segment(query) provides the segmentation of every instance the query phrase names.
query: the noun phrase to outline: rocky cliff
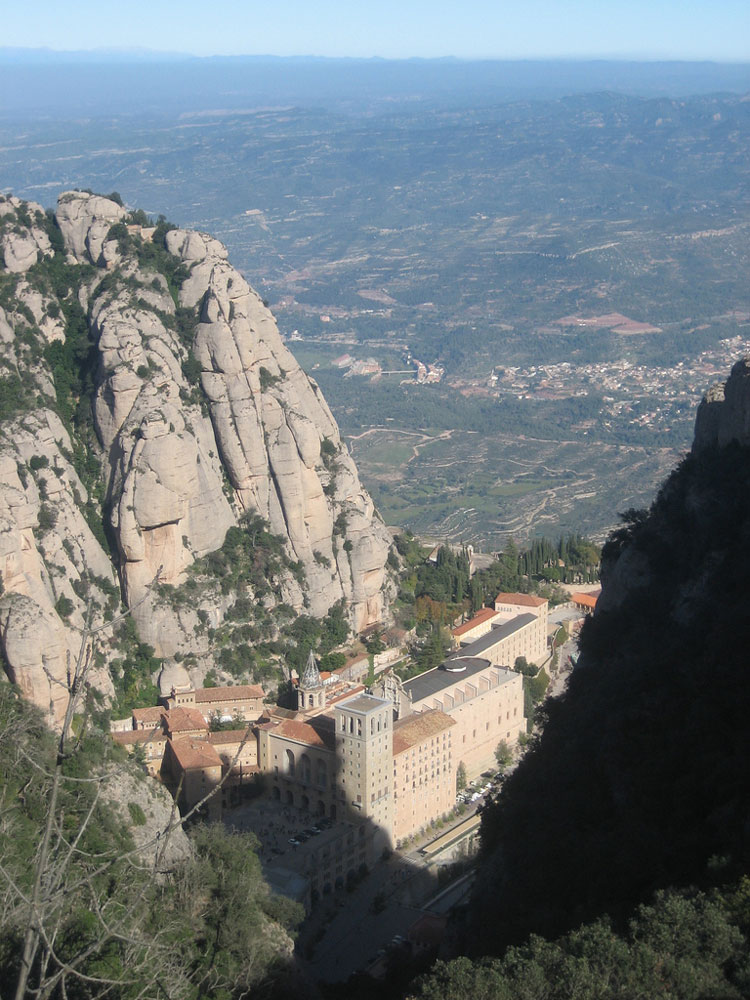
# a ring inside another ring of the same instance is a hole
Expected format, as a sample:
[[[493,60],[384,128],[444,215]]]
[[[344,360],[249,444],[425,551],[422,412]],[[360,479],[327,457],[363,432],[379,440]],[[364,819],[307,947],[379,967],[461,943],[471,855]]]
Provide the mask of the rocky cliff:
[[[104,618],[115,610],[118,595],[132,610],[139,639],[161,657],[187,657],[200,673],[215,665],[216,631],[228,620],[265,621],[264,637],[274,638],[277,628],[267,617],[276,607],[320,617],[340,601],[355,631],[383,620],[387,613],[386,561],[390,538],[359,478],[324,399],[283,344],[270,311],[228,261],[225,247],[208,235],[152,224],[141,213],[129,214],[116,199],[72,191],[60,197],[55,214],[11,197],[0,202],[0,361],[2,365],[0,476],[0,639],[9,675],[38,703],[59,717],[66,666],[76,653],[87,602]],[[106,630],[98,640],[96,686],[111,697],[110,663],[122,650]],[[240,542],[246,565],[241,573],[228,556],[211,560],[231,530],[254,533]],[[276,549],[261,559],[262,540]]]
[[[697,411],[693,448],[694,452],[713,447],[722,447],[732,442],[745,446],[750,444],[750,357],[744,357],[733,366],[730,376],[726,383],[714,385],[705,395]]]
[[[744,357],[736,362],[726,382],[714,385],[705,394],[697,410],[693,443],[691,453],[696,459],[731,445],[742,447],[750,446],[750,357]],[[630,544],[631,536],[638,533],[639,527],[646,519],[646,512],[631,511],[626,517],[629,523],[614,534],[612,542],[604,548],[601,575],[603,590],[597,606],[601,613],[616,609],[634,590],[646,588],[652,583],[654,576],[654,561],[659,552],[651,551],[646,547]]]

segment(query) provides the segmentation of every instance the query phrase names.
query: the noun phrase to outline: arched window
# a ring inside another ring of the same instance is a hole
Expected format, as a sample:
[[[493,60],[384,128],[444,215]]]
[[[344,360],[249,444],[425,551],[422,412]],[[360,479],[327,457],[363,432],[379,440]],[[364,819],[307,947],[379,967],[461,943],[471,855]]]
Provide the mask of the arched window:
[[[310,783],[312,780],[312,765],[309,756],[305,753],[303,753],[300,759],[300,776],[303,783]]]
[[[286,749],[284,757],[285,773],[291,776],[295,776],[295,760],[294,755],[291,749]]]

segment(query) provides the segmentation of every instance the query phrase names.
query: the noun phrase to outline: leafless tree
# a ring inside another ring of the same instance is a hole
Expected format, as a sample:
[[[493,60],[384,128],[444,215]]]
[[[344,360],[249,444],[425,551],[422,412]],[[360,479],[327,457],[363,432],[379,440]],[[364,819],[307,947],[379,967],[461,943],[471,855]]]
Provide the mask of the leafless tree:
[[[70,765],[82,748],[87,710],[88,679],[99,634],[113,627],[134,609],[96,628],[92,625],[92,601],[87,606],[77,659],[68,669],[64,685],[67,691],[67,707],[57,740],[53,769],[43,755],[30,752],[29,732],[0,732],[0,741],[15,741],[15,747],[46,799],[46,814],[34,858],[35,871],[30,889],[27,878],[0,857],[0,928],[24,928],[13,998],[68,998],[75,983],[74,996],[126,996],[133,999],[160,997],[180,1000],[191,992],[190,971],[175,944],[185,932],[185,912],[168,906],[159,908],[159,918],[143,924],[144,893],[158,897],[162,864],[172,833],[201,809],[212,795],[218,793],[250,734],[250,726],[223,780],[183,817],[174,804],[168,823],[148,844],[117,849],[104,841],[98,846],[95,827],[99,807],[106,798],[106,787],[119,763],[105,761],[91,774],[77,774]],[[69,926],[72,911],[85,915],[85,931],[77,942]],[[11,813],[3,809],[0,819],[0,836],[14,836]]]

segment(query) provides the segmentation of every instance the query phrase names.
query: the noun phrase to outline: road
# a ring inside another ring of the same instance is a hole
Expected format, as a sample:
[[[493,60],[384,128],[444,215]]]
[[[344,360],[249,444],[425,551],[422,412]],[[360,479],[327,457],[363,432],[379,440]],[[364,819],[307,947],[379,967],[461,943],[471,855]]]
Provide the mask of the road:
[[[405,853],[395,853],[386,861],[379,863],[363,882],[352,891],[326,898],[320,902],[301,929],[296,949],[302,966],[312,981],[335,982],[345,980],[354,972],[367,966],[399,934],[405,937],[410,926],[423,914],[427,903],[437,900],[440,913],[468,890],[465,876],[443,893],[438,880],[438,863],[422,856],[417,848]],[[456,826],[464,822],[475,810],[474,805],[456,820]]]

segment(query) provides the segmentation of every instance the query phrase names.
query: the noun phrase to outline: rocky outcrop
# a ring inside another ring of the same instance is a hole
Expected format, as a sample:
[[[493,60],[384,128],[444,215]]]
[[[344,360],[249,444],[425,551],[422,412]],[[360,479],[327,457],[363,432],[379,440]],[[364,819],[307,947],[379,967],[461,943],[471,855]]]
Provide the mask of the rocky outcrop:
[[[305,375],[281,340],[272,315],[241,275],[226,262],[226,251],[214,238],[177,230],[167,234],[167,246],[193,268],[181,292],[182,305],[200,304],[200,320],[193,349],[201,368],[202,387],[208,399],[217,445],[241,508],[256,511],[269,521],[274,532],[286,535],[295,559],[303,563],[307,578],[307,596],[312,614],[323,615],[332,604],[343,597],[351,607],[355,626],[358,630],[383,619],[384,566],[390,539],[358,477],[354,464],[342,442],[335,422],[315,383]]]
[[[97,265],[104,262],[102,256],[103,246],[112,225],[122,220],[127,214],[125,209],[110,199],[79,191],[63,193],[58,200],[56,216],[70,259],[78,263],[91,263]]]
[[[71,442],[64,426],[55,412],[45,408],[15,421],[4,430],[0,453],[0,570],[4,590],[0,602],[0,641],[10,677],[27,697],[40,706],[55,724],[63,718],[67,701],[66,678],[78,655],[85,609],[89,597],[104,608],[117,581],[111,563],[81,511],[89,497],[70,460]],[[113,693],[109,672],[100,665],[90,678],[105,694]]]
[[[727,383],[714,386],[706,393],[697,411],[693,450],[698,451],[705,448],[724,446],[734,441],[742,445],[750,444],[750,357],[743,357],[733,367]]]
[[[123,828],[129,829],[139,853],[139,860],[158,874],[172,870],[177,865],[191,856],[191,845],[181,825],[171,825],[179,820],[172,797],[166,789],[156,781],[145,780],[142,772],[134,767],[120,764],[114,771],[104,777],[101,786],[102,795],[117,811]]]
[[[23,202],[16,197],[0,198],[0,249],[5,269],[9,273],[24,273],[42,257],[51,255],[52,251],[50,240],[39,221],[44,215],[41,206],[35,203]]]
[[[214,664],[210,637],[239,598],[266,611],[276,602],[320,617],[342,600],[355,630],[385,619],[388,595],[384,569],[391,539],[365,490],[317,385],[306,376],[282,342],[270,311],[228,261],[226,248],[207,235],[175,229],[152,239],[155,229],[140,227],[115,200],[74,191],[59,198],[55,229],[39,207],[11,199],[0,200],[4,296],[0,316],[0,354],[15,406],[6,406],[0,457],[0,640],[10,676],[59,723],[64,705],[66,670],[78,652],[85,609],[91,600],[101,621],[114,612],[113,591],[132,608],[139,638],[163,657],[193,654],[205,669]],[[196,562],[221,547],[228,530],[250,515],[260,515],[280,540],[285,557],[256,595],[246,579],[237,593],[219,579],[195,581]],[[78,285],[57,298],[61,284],[31,265],[51,256],[54,246],[72,281],[81,265]],[[106,665],[117,652],[117,640],[104,632],[98,640],[96,684],[105,694],[113,692]],[[75,427],[87,426],[88,388],[94,424],[84,441],[71,436],[73,407],[80,408]],[[82,464],[101,473],[94,497],[79,476]],[[108,528],[117,552],[108,553],[103,528]]]
[[[189,385],[181,370],[182,345],[164,320],[174,314],[174,305],[165,283],[140,294],[138,306],[133,304],[129,290],[119,286],[98,296],[92,304],[92,323],[98,339],[100,359],[99,383],[94,402],[94,416],[100,440],[109,458],[108,496],[112,522],[121,554],[121,574],[126,602],[133,607],[140,635],[156,649],[158,655],[170,655],[189,648],[193,633],[168,606],[156,602],[152,584],[180,585],[195,558],[220,547],[228,528],[236,522],[233,510],[222,489],[222,473],[210,422],[202,413],[199,404],[189,401]],[[133,280],[145,279],[134,269]]]
[[[736,362],[727,381],[713,386],[706,392],[697,410],[692,455],[725,447],[733,442],[742,446],[750,446],[750,357],[744,357]],[[602,592],[597,603],[597,613],[606,613],[620,607],[635,590],[647,591],[652,584],[656,574],[654,558],[654,546],[633,543],[633,537],[641,538],[642,533],[635,524],[635,530],[621,529],[614,534],[614,541],[604,547],[601,570]],[[693,498],[696,505],[706,501]],[[668,483],[662,491],[669,489]]]

